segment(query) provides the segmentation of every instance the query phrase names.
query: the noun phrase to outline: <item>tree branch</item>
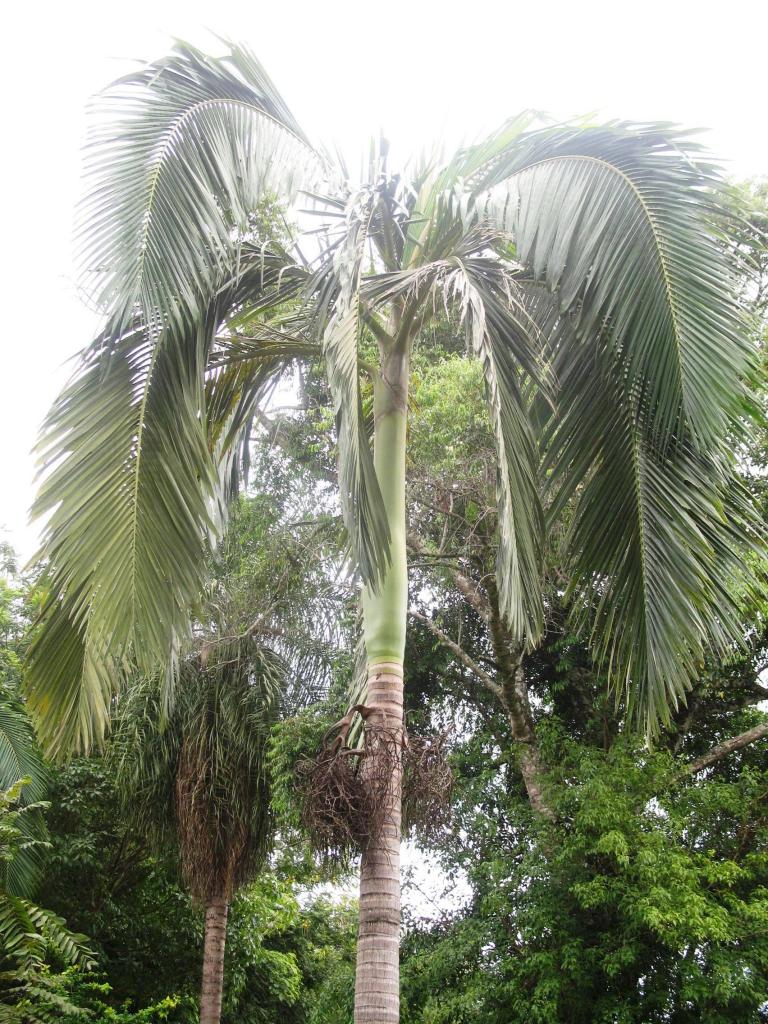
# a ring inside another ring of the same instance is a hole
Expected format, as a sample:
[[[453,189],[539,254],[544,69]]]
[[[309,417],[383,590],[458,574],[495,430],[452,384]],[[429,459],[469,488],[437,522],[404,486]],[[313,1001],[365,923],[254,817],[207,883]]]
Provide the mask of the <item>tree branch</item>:
[[[694,774],[725,758],[733,752],[749,745],[768,735],[768,722],[764,722],[740,734],[713,747],[708,752],[692,761],[686,768],[689,773]]]
[[[302,467],[308,468],[313,477],[338,486],[338,477],[336,472],[326,469],[317,459],[304,464],[291,449],[290,442],[281,432],[283,421],[278,417],[269,418],[262,410],[256,410],[255,417],[261,426],[267,431],[269,444],[280,448],[291,458],[298,462]]]
[[[412,617],[425,624],[435,637],[457,657],[481,682],[486,689],[499,699],[502,699],[502,689],[483,668],[478,665],[461,647],[441,630],[432,619],[419,612],[411,610],[409,613]]]
[[[450,566],[446,566],[453,578],[458,590],[476,612],[486,623],[490,623],[491,613],[491,607],[486,597],[475,583],[457,569]],[[430,555],[421,537],[410,529],[407,534],[407,544],[409,549],[420,556]]]

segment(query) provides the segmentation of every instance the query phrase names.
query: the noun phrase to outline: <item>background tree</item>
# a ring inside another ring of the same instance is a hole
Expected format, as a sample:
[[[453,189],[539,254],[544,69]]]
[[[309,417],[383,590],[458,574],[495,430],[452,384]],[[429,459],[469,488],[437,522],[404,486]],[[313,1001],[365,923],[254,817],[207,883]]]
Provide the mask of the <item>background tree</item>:
[[[100,976],[93,980],[110,987],[100,998],[116,1010],[127,1003],[140,1010],[170,997],[181,1002],[171,1020],[180,1020],[187,1024],[195,1019],[199,992],[202,921],[179,877],[178,860],[171,851],[156,851],[126,815],[116,787],[115,768],[108,757],[73,758],[65,766],[54,766],[49,793],[50,808],[46,814],[50,844],[40,894],[41,901],[67,920],[73,928],[88,935],[97,960]],[[155,955],[158,947],[163,950],[163,957]]]
[[[0,790],[7,791],[23,778],[27,780],[16,796],[20,808],[40,804],[46,797],[48,773],[22,698],[22,664],[29,640],[29,628],[34,616],[38,596],[31,579],[19,571],[16,555],[9,545],[2,543],[0,547]],[[16,817],[14,826],[27,836],[29,844],[17,843],[11,856],[0,865],[4,884],[10,892],[20,896],[33,897],[39,879],[43,849],[47,836],[42,812],[39,807]]]
[[[62,1011],[74,1011],[76,1007],[56,993],[56,979],[51,977],[51,967],[88,966],[93,962],[85,937],[68,931],[64,921],[52,912],[9,890],[4,880],[0,886],[0,1019],[20,1024],[47,1024],[58,1019]],[[7,864],[32,843],[27,830],[20,825],[24,817],[41,809],[35,804],[19,805],[22,790],[27,780],[21,778],[16,784],[0,793],[0,858]]]

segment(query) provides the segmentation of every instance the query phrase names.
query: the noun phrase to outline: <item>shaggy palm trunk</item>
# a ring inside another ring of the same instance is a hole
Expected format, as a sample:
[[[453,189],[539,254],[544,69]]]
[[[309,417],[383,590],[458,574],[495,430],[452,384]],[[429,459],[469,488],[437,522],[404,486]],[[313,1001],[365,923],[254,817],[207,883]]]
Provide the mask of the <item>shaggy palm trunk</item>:
[[[221,1014],[227,917],[228,917],[228,901],[222,896],[214,896],[209,899],[206,906],[201,994],[200,1005],[200,1024],[219,1024]]]
[[[402,740],[403,714],[403,668],[407,607],[407,567],[405,531],[405,458],[408,374],[408,354],[395,352],[384,358],[374,397],[374,462],[388,517],[391,536],[391,563],[379,592],[363,595],[364,628],[369,678],[367,705],[376,712],[366,718],[366,744],[371,772],[378,750],[394,747],[398,754],[393,763],[391,784],[387,790],[384,827],[369,839],[362,854],[354,1024],[397,1024],[399,1017],[400,863],[401,814],[401,763],[399,755]]]

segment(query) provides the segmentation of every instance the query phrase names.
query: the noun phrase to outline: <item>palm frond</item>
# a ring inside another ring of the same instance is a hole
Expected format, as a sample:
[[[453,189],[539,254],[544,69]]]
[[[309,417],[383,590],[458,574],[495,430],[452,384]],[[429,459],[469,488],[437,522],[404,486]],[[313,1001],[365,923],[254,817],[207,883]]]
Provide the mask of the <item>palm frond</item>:
[[[361,328],[361,288],[366,240],[375,205],[375,195],[367,189],[352,195],[347,205],[346,230],[342,243],[337,246],[333,259],[319,276],[322,293],[318,303],[330,312],[321,338],[334,405],[339,455],[339,488],[343,516],[353,554],[364,582],[375,591],[389,562],[389,529],[366,429],[360,385],[359,344]]]
[[[253,232],[252,218],[263,198],[277,196],[287,202],[319,169],[319,159],[255,56],[237,46],[225,57],[214,58],[180,42],[169,56],[117,81],[97,98],[86,168],[91,187],[81,209],[80,248],[88,285],[118,335],[125,331],[139,313],[155,333],[168,325],[185,332],[204,313],[216,289],[238,263],[242,245]]]
[[[22,969],[31,966],[42,966],[46,952],[45,940],[38,927],[35,918],[34,907],[26,900],[16,897],[6,897],[0,900],[0,934],[3,940],[3,950],[6,956],[15,961]]]
[[[23,794],[25,803],[35,803],[44,799],[47,786],[48,774],[30,722],[23,709],[3,700],[0,704],[0,790],[6,790],[20,778],[26,778],[27,782]]]
[[[222,349],[216,335],[227,312],[241,310],[246,301],[280,302],[292,266],[286,253],[274,254],[252,247],[245,249],[236,277],[223,286],[194,330],[180,335],[169,325],[156,337],[143,322],[135,325],[117,338],[107,330],[85,353],[80,371],[57,399],[45,423],[39,449],[43,478],[32,514],[46,519],[39,559],[44,565],[48,592],[38,630],[30,648],[26,680],[30,707],[43,743],[61,755],[68,749],[86,750],[103,738],[108,719],[112,664],[130,655],[144,672],[152,675],[158,664],[171,664],[189,629],[192,614],[204,588],[207,553],[223,528],[232,482],[233,459],[256,402],[289,359],[271,347],[230,369],[215,368]]]
[[[61,749],[70,741],[82,749],[103,731],[107,701],[104,673],[95,667],[104,652],[117,659],[132,652],[145,670],[159,659],[167,661],[179,639],[188,631],[190,605],[201,590],[207,542],[220,528],[216,520],[218,475],[208,445],[202,388],[206,345],[206,328],[199,328],[188,346],[190,358],[184,360],[182,345],[160,345],[144,327],[134,327],[118,340],[104,337],[86,354],[83,369],[57,400],[46,421],[40,449],[44,476],[32,514],[47,517],[39,559],[44,562],[49,596],[39,630],[30,647],[27,680],[30,704],[43,740]],[[69,688],[68,715],[47,717],[46,711],[59,685]],[[67,654],[68,670],[81,663],[80,682],[63,674],[58,644]],[[89,707],[96,719],[93,728],[84,723]],[[78,635],[67,639],[68,627]]]
[[[467,322],[473,350],[483,365],[489,414],[498,454],[497,498],[499,539],[497,561],[500,607],[514,637],[532,644],[539,638],[543,624],[541,593],[544,523],[539,494],[538,467],[539,456],[529,417],[530,388],[535,382],[546,395],[548,388],[546,370],[541,360],[543,348],[535,323],[526,312],[513,280],[497,262],[477,258],[461,261],[458,268],[447,275],[444,284],[448,294],[459,298],[461,317]]]
[[[469,217],[488,218],[512,235],[517,259],[556,295],[560,312],[572,312],[576,333],[585,340],[599,333],[624,366],[627,378],[654,410],[656,431],[667,438],[683,427],[701,447],[723,438],[730,417],[739,413],[744,397],[743,381],[753,362],[718,235],[723,226],[722,181],[713,167],[697,157],[696,148],[667,125],[632,125],[617,123],[603,127],[561,126],[523,134],[477,169],[470,182],[475,201]]]
[[[25,897],[30,895],[38,882],[42,866],[42,850],[47,839],[47,831],[41,809],[38,805],[44,798],[47,789],[48,773],[30,721],[22,707],[5,701],[0,703],[0,791],[6,791],[20,779],[25,779],[25,784],[19,795],[19,805],[25,812],[16,820],[25,839],[11,859],[0,862],[0,885],[13,895]]]
[[[120,675],[119,654],[112,656],[95,641],[87,623],[79,625],[73,605],[68,599],[49,590],[43,601],[28,657],[25,685],[28,706],[37,734],[49,757],[62,758],[74,751],[89,751],[102,745],[109,723],[112,697]]]
[[[723,652],[740,637],[739,602],[755,580],[745,555],[761,529],[737,476],[724,440],[703,452],[685,432],[672,439],[660,438],[654,407],[616,356],[599,343],[588,346],[569,326],[569,318],[556,315],[550,336],[558,347],[554,368],[560,388],[555,409],[544,416],[545,465],[551,494],[550,519],[557,519],[572,501],[565,543],[570,597],[576,623],[589,629],[595,654],[606,665],[610,679],[627,702],[634,719],[651,737],[685,696],[708,648]]]

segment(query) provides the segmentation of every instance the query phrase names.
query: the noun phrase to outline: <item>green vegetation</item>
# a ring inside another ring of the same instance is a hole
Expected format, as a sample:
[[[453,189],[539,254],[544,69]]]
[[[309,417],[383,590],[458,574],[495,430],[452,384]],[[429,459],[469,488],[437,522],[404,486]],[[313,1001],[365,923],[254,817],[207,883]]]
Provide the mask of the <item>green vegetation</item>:
[[[662,124],[542,124],[523,114],[478,144],[393,173],[383,139],[372,145],[366,180],[355,184],[307,139],[254,56],[238,46],[219,59],[184,45],[106,90],[94,133],[80,243],[105,324],[47,418],[39,448],[45,471],[35,512],[47,517],[39,563],[23,578],[5,547],[0,598],[0,1021],[343,1024],[647,1024],[768,1020],[768,723],[765,514],[768,503],[768,436],[763,415],[768,266],[764,183],[732,189],[686,136]],[[458,910],[411,900],[401,936],[399,856],[403,834],[467,892]],[[426,812],[405,816],[415,792]],[[347,894],[359,871],[360,900]]]

